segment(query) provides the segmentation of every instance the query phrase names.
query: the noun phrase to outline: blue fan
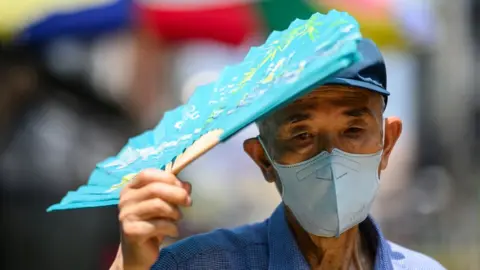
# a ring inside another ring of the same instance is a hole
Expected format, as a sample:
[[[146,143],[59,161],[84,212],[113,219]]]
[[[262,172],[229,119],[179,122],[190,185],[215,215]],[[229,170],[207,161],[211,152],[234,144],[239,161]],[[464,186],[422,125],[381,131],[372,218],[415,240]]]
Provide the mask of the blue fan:
[[[308,20],[295,20],[286,31],[271,33],[264,45],[252,48],[241,64],[224,68],[218,81],[198,88],[187,103],[167,113],[157,127],[131,139],[116,157],[111,157],[97,165],[87,184],[74,191],[68,193],[59,204],[51,206],[47,211],[113,205],[118,203],[120,189],[140,171],[147,168],[159,168],[176,174],[197,158],[222,141],[226,140],[246,126],[322,84],[331,76],[361,59],[357,49],[357,43],[361,38],[358,23],[347,13],[332,10],[327,15],[315,14]]]

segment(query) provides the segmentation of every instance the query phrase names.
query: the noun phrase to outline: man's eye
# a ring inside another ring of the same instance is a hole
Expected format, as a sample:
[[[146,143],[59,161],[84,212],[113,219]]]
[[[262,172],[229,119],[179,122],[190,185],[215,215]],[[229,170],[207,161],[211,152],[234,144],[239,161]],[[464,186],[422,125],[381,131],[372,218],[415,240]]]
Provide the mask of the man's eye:
[[[309,133],[304,132],[306,133],[301,133],[294,136],[294,139],[300,141],[304,141],[308,140],[312,138],[312,135]]]
[[[359,135],[362,131],[363,133],[363,129],[354,127],[350,127],[352,128],[348,128],[344,133],[347,135]]]

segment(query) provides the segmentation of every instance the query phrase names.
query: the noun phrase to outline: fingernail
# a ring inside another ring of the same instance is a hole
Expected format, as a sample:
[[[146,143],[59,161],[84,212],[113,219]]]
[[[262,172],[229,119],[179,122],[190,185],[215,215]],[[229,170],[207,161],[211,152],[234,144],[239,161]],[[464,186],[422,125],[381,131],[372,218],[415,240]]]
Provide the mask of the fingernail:
[[[192,206],[193,205],[193,201],[189,195],[187,198],[187,202],[186,202],[188,206]]]
[[[182,185],[183,183],[183,187],[190,195],[192,191],[192,187],[191,184],[190,184],[187,182],[183,182]]]

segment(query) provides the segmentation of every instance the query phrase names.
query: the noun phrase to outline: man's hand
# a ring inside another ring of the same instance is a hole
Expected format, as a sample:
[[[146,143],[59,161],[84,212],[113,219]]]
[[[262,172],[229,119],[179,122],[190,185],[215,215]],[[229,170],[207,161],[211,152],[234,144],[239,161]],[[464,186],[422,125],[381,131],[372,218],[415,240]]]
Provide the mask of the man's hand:
[[[191,206],[191,197],[190,199],[191,188],[190,184],[178,180],[173,174],[163,171],[150,169],[140,173],[121,191],[119,206],[119,219],[121,226],[122,235],[121,246],[121,258],[117,258],[113,265],[123,265],[122,269],[150,269],[158,257],[160,246],[166,236],[174,237],[178,237],[178,229],[175,222],[183,218],[178,206]]]

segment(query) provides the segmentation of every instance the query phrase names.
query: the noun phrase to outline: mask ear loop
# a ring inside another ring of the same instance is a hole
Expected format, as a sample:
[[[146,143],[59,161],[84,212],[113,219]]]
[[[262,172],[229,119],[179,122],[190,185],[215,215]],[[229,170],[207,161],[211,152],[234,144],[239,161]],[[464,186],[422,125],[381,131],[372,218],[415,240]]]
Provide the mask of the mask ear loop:
[[[385,144],[386,132],[386,118],[382,118],[382,124],[383,128],[382,133],[382,146],[383,148]]]
[[[267,158],[270,162],[275,170],[277,170],[276,164],[270,156],[265,145],[260,136],[257,136],[257,138],[262,147]],[[283,183],[280,177],[279,181],[281,186],[281,196],[283,202],[285,188],[284,187]],[[278,187],[277,188],[278,190]]]
[[[257,138],[264,151],[265,154],[268,159],[268,160],[273,164],[271,165],[275,167],[275,163],[268,152],[266,146],[260,136],[257,136]]]
[[[383,153],[385,145],[386,131],[386,118],[383,118],[382,116],[382,124],[383,128],[382,133],[382,156],[383,158]],[[380,169],[377,174],[377,179],[380,180]]]

